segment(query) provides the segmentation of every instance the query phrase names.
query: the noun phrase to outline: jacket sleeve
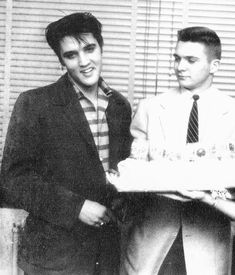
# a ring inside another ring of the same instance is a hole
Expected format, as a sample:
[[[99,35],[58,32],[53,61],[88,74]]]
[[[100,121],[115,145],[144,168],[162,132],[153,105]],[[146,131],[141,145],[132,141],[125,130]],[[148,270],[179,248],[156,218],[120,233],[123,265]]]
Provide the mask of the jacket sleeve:
[[[138,105],[137,109],[134,115],[131,125],[130,130],[133,137],[133,141],[131,147],[131,157],[138,159],[143,159],[148,160],[149,143],[148,142],[148,113],[147,109],[148,109],[146,100],[141,100]]]
[[[134,119],[135,120],[131,123],[132,116],[131,115],[131,108],[129,104],[123,112],[122,133],[122,143],[121,147],[123,152],[121,160],[130,157],[130,150],[135,140],[139,140],[139,135],[141,140],[145,138],[145,134],[141,134],[147,126],[146,125],[147,121],[145,115],[146,115],[144,109],[143,111],[141,105],[141,110]],[[121,208],[114,212],[121,222],[129,224],[133,222],[133,220],[142,218],[143,212],[145,208],[146,203],[150,199],[143,193],[138,194],[136,193],[123,192],[119,193],[119,197],[122,201]],[[129,126],[132,125],[135,129],[131,136],[131,130],[133,129]],[[143,118],[139,118],[143,116]]]
[[[127,103],[126,108],[123,113],[123,118],[121,134],[122,141],[121,142],[120,148],[122,149],[122,153],[120,159],[121,160],[123,160],[130,156],[130,149],[133,138],[132,137],[130,131],[131,118],[132,112],[131,107],[129,103]]]
[[[42,131],[40,125],[39,115],[37,109],[36,104],[32,104],[32,100],[30,96],[23,92],[18,98],[13,110],[8,128],[4,150],[1,170],[2,176],[2,184],[3,198],[5,203],[12,207],[23,209],[33,215],[50,223],[67,228],[71,228],[78,218],[78,214],[84,202],[84,198],[61,186],[53,182],[49,182],[45,181],[40,173],[40,161],[42,157],[41,151],[42,147]]]

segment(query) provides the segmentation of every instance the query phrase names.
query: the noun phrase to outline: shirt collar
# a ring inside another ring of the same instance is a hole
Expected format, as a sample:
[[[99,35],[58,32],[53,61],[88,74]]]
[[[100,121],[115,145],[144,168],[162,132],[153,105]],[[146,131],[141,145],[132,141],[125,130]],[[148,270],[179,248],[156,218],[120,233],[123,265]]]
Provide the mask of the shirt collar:
[[[197,94],[203,94],[209,92],[207,91],[215,90],[216,88],[214,84],[211,84],[209,87],[203,90],[201,90],[197,92],[192,92],[184,88],[180,87],[178,87],[181,93],[182,93],[186,92],[184,93]]]
[[[98,81],[98,88],[101,88],[97,90],[99,90],[101,89],[104,95],[108,97],[110,97],[111,96],[113,92],[112,90],[104,80],[101,76]],[[83,90],[80,85],[77,84],[69,74],[68,73],[68,77],[74,87],[77,94],[78,94],[78,98],[80,99],[85,97],[84,94]]]
[[[110,96],[111,96],[113,92],[112,90],[104,80],[102,77],[100,77],[98,83],[98,85],[104,93],[105,94],[109,97]]]
[[[192,97],[194,94],[198,94],[200,98],[201,100],[201,98],[205,98],[212,95],[217,91],[219,90],[212,84],[210,87],[198,93],[194,93],[190,91],[186,90],[188,89],[183,89],[179,87],[177,88],[179,93],[180,94],[184,95],[187,98],[192,99]]]

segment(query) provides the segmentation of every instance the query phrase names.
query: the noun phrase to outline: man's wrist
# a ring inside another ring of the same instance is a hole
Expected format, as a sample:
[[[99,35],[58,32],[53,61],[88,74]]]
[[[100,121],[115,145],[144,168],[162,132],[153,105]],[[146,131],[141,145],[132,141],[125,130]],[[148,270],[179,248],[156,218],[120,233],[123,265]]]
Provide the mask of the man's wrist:
[[[214,197],[209,194],[206,194],[202,200],[201,201],[209,205],[210,206],[215,208],[218,202],[218,197]]]

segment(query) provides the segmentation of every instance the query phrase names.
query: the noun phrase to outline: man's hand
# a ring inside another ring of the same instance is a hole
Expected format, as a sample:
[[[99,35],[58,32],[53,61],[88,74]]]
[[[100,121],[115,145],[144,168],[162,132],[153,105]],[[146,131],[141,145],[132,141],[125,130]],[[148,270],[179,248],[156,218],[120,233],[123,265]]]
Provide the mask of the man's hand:
[[[158,195],[162,196],[175,200],[183,202],[186,202],[191,201],[191,198],[186,197],[181,194],[178,192],[176,193],[159,193]]]
[[[208,194],[206,192],[202,191],[194,191],[182,190],[178,190],[177,193],[173,194],[167,193],[162,193],[163,196],[176,200],[183,202],[187,202],[193,200],[197,200],[204,201],[204,200]]]
[[[207,194],[206,192],[202,191],[193,191],[181,190],[177,192],[185,198],[193,200],[198,200],[203,201]]]
[[[102,205],[96,202],[89,200],[85,200],[85,201],[79,215],[80,222],[81,221],[86,224],[89,225],[97,227],[101,227],[101,226],[110,222],[116,222],[116,219],[112,212],[109,209]]]

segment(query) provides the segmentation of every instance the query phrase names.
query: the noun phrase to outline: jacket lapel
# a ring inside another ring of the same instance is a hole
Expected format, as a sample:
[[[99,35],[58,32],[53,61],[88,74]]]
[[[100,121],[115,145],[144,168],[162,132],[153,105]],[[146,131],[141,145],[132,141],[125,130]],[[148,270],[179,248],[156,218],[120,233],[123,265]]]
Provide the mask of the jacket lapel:
[[[71,125],[72,131],[78,132],[78,141],[81,136],[84,140],[84,141],[88,143],[98,157],[95,143],[88,123],[83,110],[80,103],[77,95],[72,85],[68,79],[67,74],[63,75],[57,82],[56,88],[51,96],[52,104],[63,107],[63,116],[67,123]]]
[[[117,162],[119,161],[118,158],[119,153],[118,150],[119,146],[117,143],[119,139],[116,137],[120,136],[120,123],[122,123],[121,114],[119,110],[118,109],[119,104],[118,106],[116,99],[115,101],[115,94],[112,94],[109,98],[109,102],[106,113],[107,121],[109,129],[109,157],[110,167],[113,168],[115,167]]]
[[[64,114],[64,118],[70,123],[74,131],[78,132],[81,137],[88,143],[93,150],[97,153],[97,151],[95,143],[88,123],[83,110],[79,101],[78,98],[73,102],[70,102],[66,108]]]
[[[110,96],[109,98],[109,102],[106,113],[107,119],[109,130],[109,142],[111,143],[113,138],[115,135],[117,124],[116,126],[115,119],[115,114],[114,101],[113,96]]]

